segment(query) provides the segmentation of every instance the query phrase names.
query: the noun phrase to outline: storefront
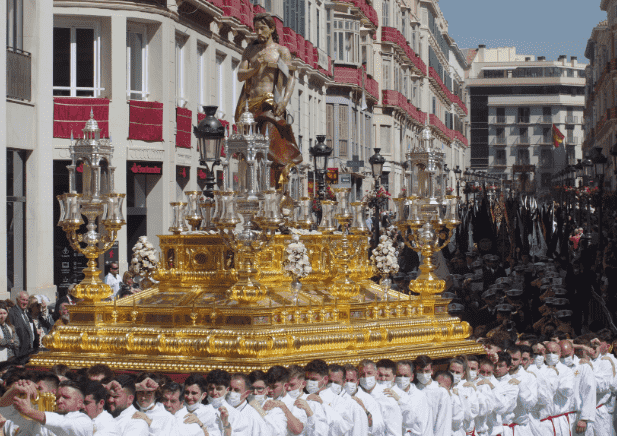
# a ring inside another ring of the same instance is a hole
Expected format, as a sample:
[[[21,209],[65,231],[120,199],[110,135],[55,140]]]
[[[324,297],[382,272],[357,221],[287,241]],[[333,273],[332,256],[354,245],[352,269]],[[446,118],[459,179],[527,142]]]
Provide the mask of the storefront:
[[[26,178],[25,171],[28,152],[21,150],[14,150],[8,149],[7,154],[7,230],[7,292],[12,293],[11,296],[15,296],[16,292],[26,289],[26,235],[25,231],[26,217]]]

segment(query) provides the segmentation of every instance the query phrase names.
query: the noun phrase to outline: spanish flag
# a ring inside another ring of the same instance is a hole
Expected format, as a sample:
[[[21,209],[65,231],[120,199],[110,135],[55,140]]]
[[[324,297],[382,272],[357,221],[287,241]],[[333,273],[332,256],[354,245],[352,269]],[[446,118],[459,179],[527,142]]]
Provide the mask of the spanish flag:
[[[561,143],[563,142],[564,138],[564,136],[557,127],[553,124],[552,126],[553,140],[555,148],[558,148]]]

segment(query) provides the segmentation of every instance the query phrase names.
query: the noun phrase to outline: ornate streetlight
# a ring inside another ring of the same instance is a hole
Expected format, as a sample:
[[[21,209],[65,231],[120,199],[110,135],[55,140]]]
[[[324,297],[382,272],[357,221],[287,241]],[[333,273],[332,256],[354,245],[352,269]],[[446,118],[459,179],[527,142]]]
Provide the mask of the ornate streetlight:
[[[122,205],[125,195],[114,192],[114,174],[115,168],[110,165],[113,152],[113,146],[110,139],[101,138],[99,128],[91,110],[90,118],[83,129],[83,137],[70,145],[71,165],[67,166],[69,170],[69,192],[56,197],[60,204],[60,219],[58,223],[66,233],[72,248],[88,258],[88,266],[83,270],[85,277],[80,284],[74,287],[72,294],[77,298],[96,303],[112,295],[111,287],[103,283],[99,277],[101,272],[98,268],[98,257],[111,248],[117,237],[117,233],[125,223],[122,213]],[[83,163],[82,193],[76,191],[76,170],[78,162]],[[84,222],[82,215],[87,218],[87,232],[77,233]]]
[[[206,168],[206,177],[205,181],[206,189],[203,194],[208,198],[214,198],[213,191],[215,183],[214,166],[222,164],[220,160],[222,147],[225,134],[225,129],[221,122],[216,118],[217,106],[204,106],[203,108],[206,118],[202,119],[197,127],[194,127],[194,133],[198,141],[198,150],[200,154],[200,164]]]
[[[314,165],[315,173],[320,175],[319,180],[319,199],[323,200],[325,196],[325,179],[327,171],[328,159],[332,152],[332,148],[327,146],[325,143],[326,135],[316,135],[317,142],[313,148],[312,146],[309,150],[310,155],[314,157]]]
[[[374,148],[375,154],[368,159],[371,166],[373,176],[375,180],[375,197],[373,206],[375,210],[374,243],[375,248],[379,244],[380,230],[380,202],[377,196],[379,191],[380,184],[385,158],[380,153],[381,148]]]

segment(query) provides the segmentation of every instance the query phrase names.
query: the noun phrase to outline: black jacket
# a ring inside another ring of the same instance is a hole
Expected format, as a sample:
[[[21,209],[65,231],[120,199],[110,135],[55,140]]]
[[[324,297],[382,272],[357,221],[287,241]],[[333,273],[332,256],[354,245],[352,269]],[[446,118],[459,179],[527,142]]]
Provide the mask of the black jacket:
[[[24,319],[22,310],[18,306],[14,306],[9,309],[9,319],[14,327],[20,342],[19,348],[16,352],[16,356],[21,356],[27,354],[32,351],[36,333],[31,328],[29,323],[31,321],[27,313],[24,314],[28,322]]]

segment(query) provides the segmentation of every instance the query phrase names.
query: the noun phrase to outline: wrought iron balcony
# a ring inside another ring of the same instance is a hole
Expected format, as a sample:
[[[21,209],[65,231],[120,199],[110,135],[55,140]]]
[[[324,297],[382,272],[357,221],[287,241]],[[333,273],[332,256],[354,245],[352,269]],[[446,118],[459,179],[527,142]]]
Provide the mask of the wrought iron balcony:
[[[6,69],[7,87],[7,98],[29,101],[31,100],[31,54],[27,52],[17,49],[11,47],[7,47]]]

